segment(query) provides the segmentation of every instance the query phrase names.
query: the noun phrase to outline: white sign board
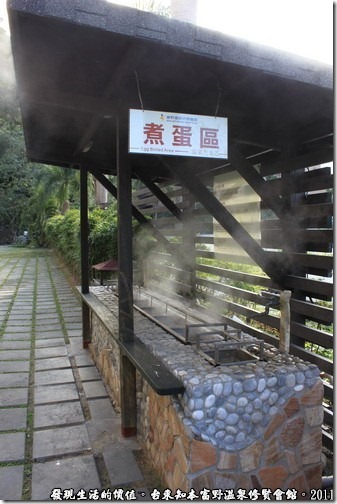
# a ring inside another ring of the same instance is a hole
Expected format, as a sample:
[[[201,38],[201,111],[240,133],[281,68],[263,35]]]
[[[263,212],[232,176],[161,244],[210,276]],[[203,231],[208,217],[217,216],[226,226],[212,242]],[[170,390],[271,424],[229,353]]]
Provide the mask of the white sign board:
[[[228,150],[227,129],[227,118],[222,118],[207,116],[177,113],[140,110],[130,109],[129,134],[129,153],[181,156],[214,158],[227,159]]]

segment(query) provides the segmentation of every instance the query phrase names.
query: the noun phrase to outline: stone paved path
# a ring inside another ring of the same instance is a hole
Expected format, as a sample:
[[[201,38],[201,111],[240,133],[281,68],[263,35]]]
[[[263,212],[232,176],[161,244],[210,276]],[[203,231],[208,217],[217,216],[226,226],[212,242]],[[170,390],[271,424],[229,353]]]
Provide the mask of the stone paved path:
[[[140,449],[135,439],[123,439],[120,434],[120,419],[114,410],[105,387],[88,351],[82,348],[80,303],[49,251],[24,249],[0,246],[0,500],[51,500],[53,488],[55,496],[70,497],[83,490],[93,498],[95,489],[123,490],[124,498],[133,494],[140,500],[147,500],[148,495],[143,476],[133,454]]]

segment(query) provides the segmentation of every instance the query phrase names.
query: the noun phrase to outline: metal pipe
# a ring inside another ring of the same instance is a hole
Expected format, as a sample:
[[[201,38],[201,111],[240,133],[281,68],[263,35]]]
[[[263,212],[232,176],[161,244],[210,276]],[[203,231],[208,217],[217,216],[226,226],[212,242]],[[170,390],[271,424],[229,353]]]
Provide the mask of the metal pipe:
[[[272,301],[266,305],[265,310],[264,312],[258,313],[250,316],[246,318],[247,323],[250,323],[251,320],[259,318],[269,314],[269,311],[271,307],[278,307],[280,303],[279,301]]]

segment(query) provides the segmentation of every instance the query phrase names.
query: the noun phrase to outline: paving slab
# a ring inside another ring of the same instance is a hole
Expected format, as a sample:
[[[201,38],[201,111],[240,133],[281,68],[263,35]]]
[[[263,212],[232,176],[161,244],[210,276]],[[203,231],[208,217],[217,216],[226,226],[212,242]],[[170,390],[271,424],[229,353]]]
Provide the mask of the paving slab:
[[[13,349],[11,350],[22,349],[30,349],[31,344],[30,340],[26,339],[28,340],[10,340],[0,341],[0,350],[6,350]]]
[[[20,333],[20,334],[5,332],[2,338],[3,341],[18,341],[16,340],[25,341],[31,341],[31,333]]]
[[[32,314],[28,314],[21,316],[11,314],[8,318],[6,326],[11,328],[12,331],[12,326],[25,328],[27,330],[31,330],[32,322]]]
[[[82,382],[84,381],[101,380],[101,377],[97,370],[96,366],[92,365],[91,367],[86,367],[80,368],[78,369],[80,377]]]
[[[3,387],[28,387],[29,379],[29,373],[22,373],[10,372],[8,373],[1,373],[0,376],[0,386]]]
[[[47,429],[34,432],[33,447],[33,459],[41,459],[46,457],[57,456],[73,453],[73,454],[85,451],[90,449],[90,443],[85,424],[73,426]]]
[[[21,360],[23,361],[0,361],[0,373],[6,373],[10,372],[14,373],[19,372],[28,372],[30,367],[30,361],[26,360],[25,361]],[[0,383],[2,383],[2,379],[0,379]]]
[[[38,349],[42,348],[59,347],[64,346],[64,344],[65,344],[63,335],[60,337],[53,338],[51,337],[52,333],[49,333],[49,338],[45,338],[37,339],[35,343],[35,348]]]
[[[88,491],[95,488],[100,489],[101,484],[98,475],[94,458],[92,455],[84,455],[82,456],[74,457],[33,464],[32,479],[32,500],[49,500],[51,493],[54,488],[67,489],[74,488],[75,495],[81,489]]]
[[[53,332],[58,331],[58,332],[62,331],[62,325],[59,322],[55,323],[37,323],[36,326],[36,330],[39,332]]]
[[[47,313],[42,313],[36,314],[36,324],[41,325],[39,324],[54,323],[58,323],[60,322],[58,313],[55,309],[55,311],[50,311]]]
[[[55,403],[59,402],[77,400],[78,398],[78,391],[75,383],[66,383],[68,384],[53,385],[39,386],[35,387],[34,398],[35,405],[36,404]]]
[[[103,398],[101,399],[92,399],[88,400],[89,409],[90,409],[91,418],[94,420],[101,420],[108,419],[110,420],[114,418],[121,418],[115,411],[111,403],[110,398]]]
[[[27,421],[27,410],[26,406],[21,408],[16,408],[0,409],[0,431],[12,430],[21,429],[25,429]],[[0,497],[1,499],[1,492]]]
[[[62,330],[44,331],[37,330],[36,333],[36,340],[44,339],[59,338],[64,338],[64,334]]]
[[[25,440],[26,436],[24,432],[17,432],[15,433],[4,433],[0,434],[0,462],[24,461],[25,453]]]
[[[77,345],[69,344],[68,347],[68,354],[70,357],[85,356],[87,355],[87,349],[83,349],[81,346]]]
[[[35,371],[49,370],[54,369],[63,369],[70,368],[71,364],[69,358],[65,356],[61,357],[59,357],[43,359],[36,359],[35,362]],[[1,365],[0,368],[1,370]]]
[[[126,448],[131,450],[139,446],[134,443],[132,438],[123,438],[121,434],[120,419],[116,416],[109,419],[93,419],[86,421],[87,430],[91,445],[94,453],[101,453],[106,446],[109,446],[110,448],[118,446],[122,447],[122,445]]]
[[[35,385],[48,385],[74,382],[75,380],[72,369],[53,369],[55,370],[39,371],[35,372],[34,381]]]
[[[2,389],[0,396],[0,407],[16,406],[20,405],[24,405],[28,404],[28,388],[9,388],[7,389]]]
[[[0,361],[3,360],[29,360],[30,358],[30,350],[18,349],[20,350],[1,350],[0,353]]]
[[[88,350],[84,350],[86,351],[81,355],[76,355],[75,358],[76,364],[78,367],[87,366],[91,366],[93,365],[93,361],[91,357],[90,353]]]
[[[66,356],[67,354],[67,349],[65,345],[61,345],[53,347],[37,348],[36,347],[35,354],[35,359],[42,358],[57,357],[62,356]]]
[[[84,422],[84,418],[80,401],[70,402],[66,402],[56,403],[52,405],[39,405],[34,407],[34,428],[38,428],[66,424]],[[1,409],[0,411],[0,420],[1,418]]]
[[[26,326],[22,326],[6,324],[6,333],[24,334],[28,334],[30,338],[31,327],[31,324]]]
[[[111,484],[112,486],[123,485],[143,480],[143,475],[139,467],[131,450],[122,449],[118,450],[107,447],[103,452],[103,455],[109,475]]]
[[[84,382],[83,384],[83,388],[87,399],[91,398],[108,397],[107,391],[106,391],[105,387],[101,381],[93,381],[91,382]]]
[[[16,465],[12,466],[0,467],[0,496],[1,500],[6,501],[20,501],[22,496],[23,475],[24,465]]]

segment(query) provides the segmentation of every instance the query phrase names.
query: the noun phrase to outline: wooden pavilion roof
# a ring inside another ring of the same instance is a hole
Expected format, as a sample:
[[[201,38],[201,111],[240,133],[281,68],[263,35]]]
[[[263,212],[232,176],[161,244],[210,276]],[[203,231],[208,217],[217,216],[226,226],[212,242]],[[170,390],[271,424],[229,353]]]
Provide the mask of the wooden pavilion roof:
[[[236,144],[244,156],[258,163],[282,163],[290,151],[302,156],[317,150],[330,153],[319,158],[331,159],[333,120],[333,72],[331,67],[192,25],[146,12],[109,3],[102,0],[41,0],[37,1],[7,0],[14,60],[28,157],[33,161],[68,167],[92,167],[103,174],[116,174],[116,116],[120,116],[120,135],[127,144],[128,133],[127,112],[129,108],[141,108],[141,99],[145,109],[209,115],[229,117],[229,149]],[[153,180],[169,179],[173,176],[157,156],[131,155],[133,178],[144,175]],[[219,166],[219,160],[193,159],[195,174],[215,172]]]

